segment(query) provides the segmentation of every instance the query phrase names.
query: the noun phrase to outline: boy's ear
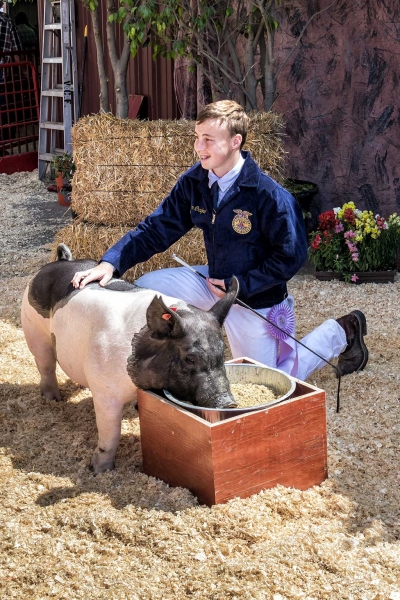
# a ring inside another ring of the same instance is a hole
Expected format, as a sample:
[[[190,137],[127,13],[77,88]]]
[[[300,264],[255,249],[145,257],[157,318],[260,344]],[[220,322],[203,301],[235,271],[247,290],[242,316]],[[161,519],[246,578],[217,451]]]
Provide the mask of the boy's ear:
[[[242,142],[242,138],[241,134],[236,134],[233,139],[233,142],[234,148],[240,147],[240,146]]]

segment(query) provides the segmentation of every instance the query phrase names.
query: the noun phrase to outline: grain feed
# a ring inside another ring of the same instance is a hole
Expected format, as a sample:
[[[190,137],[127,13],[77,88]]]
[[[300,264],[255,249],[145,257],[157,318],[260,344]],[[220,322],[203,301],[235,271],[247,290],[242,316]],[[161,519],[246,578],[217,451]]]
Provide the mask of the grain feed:
[[[265,385],[250,383],[237,383],[235,384],[230,384],[231,392],[235,399],[238,405],[238,408],[252,407],[270,403],[278,398],[278,394],[271,388]]]

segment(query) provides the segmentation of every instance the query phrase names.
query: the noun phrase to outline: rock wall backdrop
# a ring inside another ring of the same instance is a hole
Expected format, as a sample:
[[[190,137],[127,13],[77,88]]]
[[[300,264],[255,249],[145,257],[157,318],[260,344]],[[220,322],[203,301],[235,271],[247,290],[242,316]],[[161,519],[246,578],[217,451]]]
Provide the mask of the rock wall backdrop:
[[[286,176],[316,182],[320,190],[314,210],[322,211],[352,200],[362,209],[368,209],[386,216],[395,211],[400,212],[400,0],[288,0],[280,4],[279,27],[275,37],[275,58],[276,70],[290,56],[277,79],[277,98],[272,109],[284,115],[287,135],[285,145],[287,155]],[[181,111],[186,118],[194,119],[200,106],[220,98],[212,89],[208,89],[199,73],[188,73],[189,62],[183,58],[175,62],[175,90]],[[304,26],[314,14],[319,12],[307,28],[296,50],[290,53]]]
[[[340,0],[310,24],[298,48],[292,55],[277,81],[277,99],[273,109],[285,116],[287,137],[285,147],[288,153],[287,168],[288,176],[315,181],[319,186],[320,210],[326,210],[352,199],[360,209],[369,209],[387,216],[394,211],[400,211],[400,0]],[[307,15],[304,0],[289,15],[276,39],[277,63],[284,60],[302,28],[312,14],[331,4],[330,0],[306,0]]]

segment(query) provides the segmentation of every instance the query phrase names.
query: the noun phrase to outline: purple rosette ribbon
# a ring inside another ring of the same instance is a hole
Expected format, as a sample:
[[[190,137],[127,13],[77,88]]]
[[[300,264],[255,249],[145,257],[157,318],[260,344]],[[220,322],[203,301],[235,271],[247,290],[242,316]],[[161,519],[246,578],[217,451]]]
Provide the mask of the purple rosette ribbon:
[[[268,328],[270,335],[277,339],[282,341],[287,339],[289,336],[293,336],[295,328],[295,317],[293,312],[286,303],[280,303],[282,304],[275,305],[268,314],[268,320],[275,324],[277,327],[270,323],[268,323]],[[278,326],[281,329],[277,329]]]

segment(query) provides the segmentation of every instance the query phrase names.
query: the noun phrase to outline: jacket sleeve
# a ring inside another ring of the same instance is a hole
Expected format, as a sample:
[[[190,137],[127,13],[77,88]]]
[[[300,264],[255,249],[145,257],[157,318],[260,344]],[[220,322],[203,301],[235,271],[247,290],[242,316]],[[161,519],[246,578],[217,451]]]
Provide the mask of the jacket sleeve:
[[[267,198],[260,203],[260,229],[265,241],[265,259],[259,267],[237,275],[240,286],[240,297],[245,298],[266,291],[274,286],[286,283],[297,273],[307,258],[307,239],[302,211],[300,205],[287,190],[278,185],[273,191],[267,193]],[[224,284],[229,285],[230,280],[226,280]]]
[[[191,208],[190,195],[189,189],[185,189],[189,185],[182,176],[166,198],[162,202],[157,209],[140,223],[135,230],[130,231],[105,253],[101,260],[110,263],[121,277],[129,268],[141,262],[145,262],[155,254],[163,252],[184,235],[193,227],[190,212]]]

